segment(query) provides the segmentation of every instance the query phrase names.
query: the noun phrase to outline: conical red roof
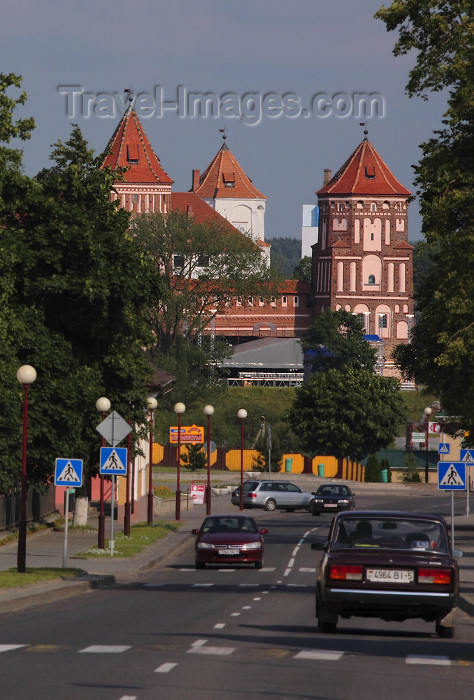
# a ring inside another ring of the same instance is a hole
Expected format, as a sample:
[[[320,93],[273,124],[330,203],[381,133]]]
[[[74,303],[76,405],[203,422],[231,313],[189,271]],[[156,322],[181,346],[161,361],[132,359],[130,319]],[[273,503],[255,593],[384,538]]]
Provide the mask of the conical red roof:
[[[264,195],[256,189],[226,144],[224,143],[211,163],[199,179],[199,183],[194,191],[197,195],[206,199],[222,198],[255,199],[267,199]]]
[[[172,185],[173,181],[161,167],[159,159],[154,152],[137,115],[135,111],[129,107],[123,116],[108,145],[109,152],[104,161],[104,167],[109,166],[114,170],[120,167],[128,168],[123,177],[126,183],[152,184],[157,183]]]
[[[315,194],[356,195],[407,196],[411,194],[395,177],[370,142],[364,139],[354,152],[326,185]]]

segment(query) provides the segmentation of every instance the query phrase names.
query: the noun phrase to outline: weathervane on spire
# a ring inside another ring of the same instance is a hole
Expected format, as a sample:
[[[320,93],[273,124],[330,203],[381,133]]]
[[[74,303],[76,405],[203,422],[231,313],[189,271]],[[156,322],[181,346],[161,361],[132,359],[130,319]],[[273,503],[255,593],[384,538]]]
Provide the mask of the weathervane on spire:
[[[364,136],[366,137],[363,139],[367,141],[368,131],[367,129],[364,129]],[[365,122],[361,122],[363,123],[360,123],[360,126],[366,127],[366,123]]]
[[[219,132],[223,134],[222,138],[225,144],[226,137],[226,133],[225,133],[227,129],[226,128],[226,127],[221,128],[223,129],[219,129]]]
[[[124,93],[128,93],[128,100],[130,103],[133,102],[133,97],[132,92],[134,91],[130,88],[126,88],[125,90],[124,88]]]

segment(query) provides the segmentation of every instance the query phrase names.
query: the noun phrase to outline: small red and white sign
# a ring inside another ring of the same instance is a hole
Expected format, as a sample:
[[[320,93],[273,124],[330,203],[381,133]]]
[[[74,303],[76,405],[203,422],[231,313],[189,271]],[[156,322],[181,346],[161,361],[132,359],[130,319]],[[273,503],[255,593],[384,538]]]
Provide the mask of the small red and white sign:
[[[193,500],[193,503],[198,504],[203,504],[205,496],[205,482],[192,482],[191,487],[191,496]]]
[[[441,432],[441,424],[437,422],[429,422],[428,427],[428,432],[431,433],[440,434]]]

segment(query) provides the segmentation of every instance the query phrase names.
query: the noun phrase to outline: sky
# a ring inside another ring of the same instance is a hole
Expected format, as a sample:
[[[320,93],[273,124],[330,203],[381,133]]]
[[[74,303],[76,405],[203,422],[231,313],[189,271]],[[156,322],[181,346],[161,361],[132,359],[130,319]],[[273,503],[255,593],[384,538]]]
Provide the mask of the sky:
[[[443,94],[431,95],[428,101],[406,97],[405,86],[416,56],[393,57],[392,50],[398,34],[386,31],[385,24],[373,17],[383,0],[241,0],[232,3],[225,0],[113,0],[4,0],[0,30],[1,72],[21,74],[28,101],[14,116],[34,116],[37,127],[23,147],[25,171],[31,176],[50,164],[51,144],[68,138],[73,123],[79,125],[86,140],[98,155],[104,150],[127,104],[128,94],[135,94],[135,106],[152,145],[177,192],[190,189],[193,169],[205,170],[221,146],[223,128],[227,144],[256,187],[266,195],[265,237],[301,237],[302,205],[316,203],[315,191],[322,186],[324,168],[336,171],[364,138],[364,128],[373,145],[400,182],[415,194],[413,165],[422,157],[419,147],[439,127],[447,104]],[[422,240],[418,203],[415,199],[409,209],[409,241]],[[215,113],[192,115],[192,94],[207,94]],[[363,110],[363,94],[373,96],[369,112]]]

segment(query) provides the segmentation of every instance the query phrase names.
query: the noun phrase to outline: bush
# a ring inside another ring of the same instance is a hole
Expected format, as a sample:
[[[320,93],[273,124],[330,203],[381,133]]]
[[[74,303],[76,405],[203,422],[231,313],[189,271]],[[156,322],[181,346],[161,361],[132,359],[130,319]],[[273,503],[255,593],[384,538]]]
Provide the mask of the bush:
[[[381,482],[381,470],[380,465],[377,458],[375,454],[371,454],[368,459],[365,470],[365,482]]]
[[[417,459],[413,453],[407,453],[403,459],[402,481],[405,483],[417,483],[421,482],[421,479],[418,466]]]
[[[186,468],[190,471],[195,471],[206,468],[207,458],[207,454],[203,449],[201,444],[192,444],[190,445],[186,445],[187,454],[183,454],[181,457],[182,461]]]

